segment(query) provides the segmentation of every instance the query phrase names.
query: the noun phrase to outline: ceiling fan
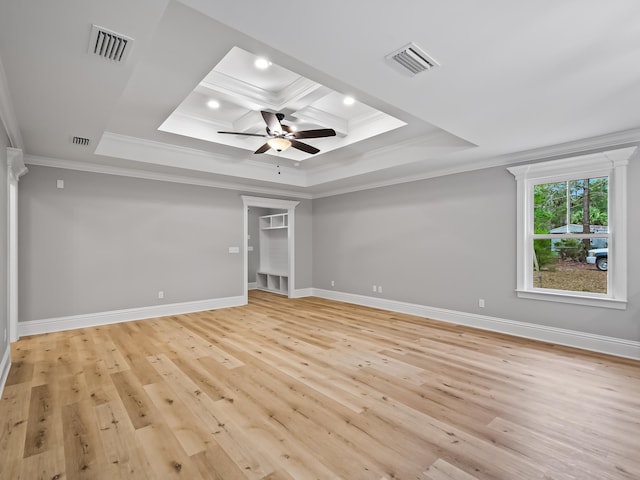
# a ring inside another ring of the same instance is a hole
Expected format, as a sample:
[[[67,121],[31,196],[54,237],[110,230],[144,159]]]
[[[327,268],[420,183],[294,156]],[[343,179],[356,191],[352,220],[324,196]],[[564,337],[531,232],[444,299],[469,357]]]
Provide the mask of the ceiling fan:
[[[298,139],[305,139],[335,136],[336,132],[332,129],[321,129],[298,131],[294,131],[288,126],[281,123],[284,118],[284,114],[261,111],[262,116],[266,124],[266,134],[261,134],[237,132],[218,131],[219,134],[229,134],[262,137],[270,139],[255,152],[253,154],[261,154],[267,152],[270,148],[280,152],[292,147],[310,154],[317,154],[320,150],[308,144],[298,141]]]

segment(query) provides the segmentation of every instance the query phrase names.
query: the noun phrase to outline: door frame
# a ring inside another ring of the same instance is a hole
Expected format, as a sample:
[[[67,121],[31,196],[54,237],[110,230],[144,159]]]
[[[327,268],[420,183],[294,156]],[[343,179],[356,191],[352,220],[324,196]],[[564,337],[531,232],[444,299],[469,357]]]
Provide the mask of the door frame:
[[[248,304],[248,209],[251,207],[287,210],[288,218],[288,227],[287,231],[288,245],[288,289],[287,294],[290,299],[295,287],[295,208],[300,202],[296,201],[241,195],[243,203],[243,223],[244,227],[243,232],[243,281],[244,303]]]

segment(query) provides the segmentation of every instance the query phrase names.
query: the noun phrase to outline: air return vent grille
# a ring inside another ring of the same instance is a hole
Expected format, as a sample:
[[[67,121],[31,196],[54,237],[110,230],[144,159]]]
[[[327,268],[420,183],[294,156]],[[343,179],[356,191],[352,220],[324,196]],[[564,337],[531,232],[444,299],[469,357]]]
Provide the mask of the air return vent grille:
[[[88,146],[90,142],[90,140],[89,138],[74,136],[72,139],[72,143],[77,145],[84,146]]]
[[[415,75],[440,65],[432,58],[416,45],[411,43],[388,55],[385,59],[395,62],[412,75]]]
[[[89,46],[89,53],[116,62],[124,62],[126,59],[133,45],[133,39],[93,24],[92,28]]]

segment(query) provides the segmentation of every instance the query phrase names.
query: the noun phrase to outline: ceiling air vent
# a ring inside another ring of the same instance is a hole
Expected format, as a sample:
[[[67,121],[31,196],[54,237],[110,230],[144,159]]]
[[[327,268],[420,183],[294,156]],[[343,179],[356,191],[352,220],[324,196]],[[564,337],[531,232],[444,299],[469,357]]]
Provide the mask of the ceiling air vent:
[[[99,56],[103,58],[117,62],[121,62],[125,61],[133,45],[133,39],[98,26],[92,25],[91,35],[89,45],[89,53]]]
[[[416,45],[411,43],[390,54],[385,58],[389,61],[392,61],[403,67],[404,71],[408,71],[412,76],[440,65],[439,63],[432,58]]]
[[[90,140],[89,138],[74,136],[72,139],[72,143],[78,145],[84,146],[88,146],[90,142]]]

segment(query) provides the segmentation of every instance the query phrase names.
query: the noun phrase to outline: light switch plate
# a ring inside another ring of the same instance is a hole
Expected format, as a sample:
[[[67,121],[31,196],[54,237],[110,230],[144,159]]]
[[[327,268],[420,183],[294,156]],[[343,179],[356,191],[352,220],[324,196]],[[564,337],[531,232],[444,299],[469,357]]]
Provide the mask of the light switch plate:
[[[231,254],[235,254],[239,253],[240,249],[239,247],[229,247],[229,253]]]

